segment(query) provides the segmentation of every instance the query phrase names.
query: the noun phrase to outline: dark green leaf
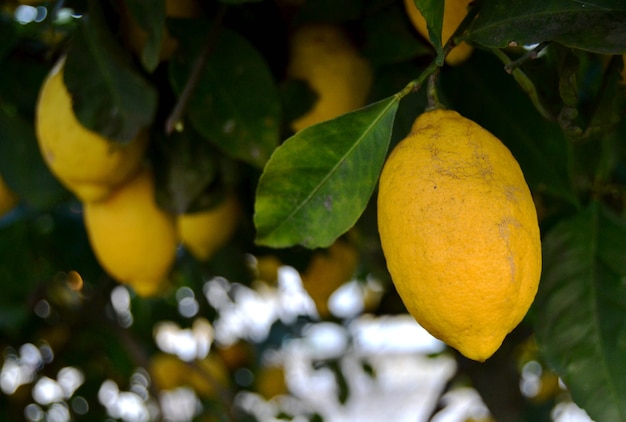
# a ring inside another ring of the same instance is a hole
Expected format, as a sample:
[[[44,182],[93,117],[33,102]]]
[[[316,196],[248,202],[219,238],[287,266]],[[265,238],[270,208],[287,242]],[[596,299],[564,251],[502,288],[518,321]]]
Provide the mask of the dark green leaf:
[[[395,95],[356,111],[305,129],[287,140],[271,157],[260,180],[257,192],[254,219],[257,230],[257,243],[273,247],[284,247],[300,244],[309,248],[326,247],[355,223],[363,211],[375,187],[387,151],[393,123],[399,100]]]
[[[105,22],[98,2],[91,0],[89,13],[81,19],[71,45],[64,68],[64,81],[72,96],[74,109],[78,119],[84,126],[111,140],[126,143],[135,138],[140,130],[151,124],[156,108],[157,97],[156,90],[136,71],[129,58],[116,42]]]
[[[432,49],[425,42],[416,41],[417,33],[411,26],[399,24],[406,20],[406,10],[401,2],[395,2],[392,6],[384,9],[380,12],[367,14],[364,22],[366,38],[363,53],[375,67],[386,64],[399,64],[416,57],[432,55]]]
[[[68,193],[50,172],[42,158],[38,146],[33,125],[21,116],[9,113],[7,109],[0,107],[0,173],[22,201],[31,206],[41,209],[49,208]]]
[[[125,3],[129,11],[132,18],[147,35],[146,42],[141,52],[140,57],[143,66],[149,71],[153,71],[159,64],[165,25],[165,0],[126,0]]]
[[[262,168],[279,142],[280,114],[280,102],[278,90],[265,60],[247,40],[233,31],[222,29],[198,80],[188,106],[189,117],[200,134],[231,156]],[[207,39],[207,31],[206,24],[192,26],[188,21],[179,25],[172,25],[173,30],[181,42],[182,53],[171,61],[170,74],[174,88],[179,94],[184,89],[197,57],[201,52]]]
[[[568,220],[563,221],[546,235],[543,243],[544,257],[543,275],[536,301],[536,330],[540,347],[548,362],[554,367],[565,382],[575,401],[588,412],[592,419],[599,421],[626,421],[626,366],[623,361],[626,354],[626,257],[626,222],[618,219],[595,202],[586,210]]]
[[[427,22],[427,26],[429,33],[429,38],[437,53],[438,57],[442,57],[442,46],[443,48],[442,32],[444,13],[444,2],[439,0],[423,0],[419,1],[415,0],[416,5]]]
[[[529,0],[522,2],[507,2],[492,0],[486,0],[478,16],[468,30],[468,37],[471,41],[485,46],[503,48],[510,44],[529,45],[546,41],[554,41],[573,48],[600,53],[615,54],[626,52],[626,3],[622,0],[601,0],[583,1],[561,0]]]

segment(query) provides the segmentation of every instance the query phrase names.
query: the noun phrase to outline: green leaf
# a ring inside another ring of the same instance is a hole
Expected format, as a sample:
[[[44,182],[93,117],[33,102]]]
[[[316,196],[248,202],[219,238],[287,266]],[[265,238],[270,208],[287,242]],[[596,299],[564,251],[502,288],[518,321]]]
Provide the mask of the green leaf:
[[[35,208],[44,209],[49,208],[68,193],[50,172],[43,160],[39,150],[33,125],[20,115],[12,113],[5,107],[0,107],[0,173],[22,201]]]
[[[626,52],[626,3],[622,0],[601,0],[583,1],[561,0],[529,0],[522,2],[509,2],[486,0],[480,13],[467,32],[470,41],[489,47],[503,48],[510,44],[529,45],[549,41],[554,41],[573,48],[605,54],[617,54]]]
[[[196,130],[204,137],[230,156],[262,168],[278,144],[281,114],[279,93],[268,66],[264,59],[254,47],[244,38],[236,33],[227,29],[222,29],[202,71],[188,106],[188,114]],[[184,89],[196,59],[203,49],[207,38],[207,29],[204,23],[194,25],[189,22],[173,22],[172,29],[181,42],[182,54],[176,56],[170,63],[170,75],[175,91],[180,94]]]
[[[308,248],[327,247],[340,235],[352,227],[363,211],[375,187],[388,147],[393,123],[399,100],[398,96],[393,96],[361,109],[305,129],[290,138],[274,152],[259,182],[256,199],[254,220],[257,231],[257,244],[273,247],[286,247],[300,244]]]
[[[157,96],[156,90],[141,76],[133,66],[129,56],[116,42],[102,15],[99,2],[91,0],[88,14],[81,19],[71,45],[64,68],[64,81],[72,97],[74,110],[79,121],[86,127],[113,141],[124,143],[129,142],[136,137],[139,131],[151,123],[156,110]]]
[[[626,353],[626,289],[624,283],[626,279],[626,222],[617,218],[595,202],[588,209],[556,226],[546,235],[543,243],[544,259],[543,276],[535,303],[536,313],[535,327],[541,351],[563,379],[577,404],[586,410],[592,419],[600,421],[626,421],[626,366],[624,360]]]
[[[437,53],[438,59],[440,61],[439,65],[443,65],[443,57],[442,53],[443,47],[442,32],[444,13],[444,6],[445,2],[440,0],[414,0],[417,7],[426,21],[429,34],[429,38]]]
[[[132,17],[147,35],[146,43],[141,52],[140,57],[142,63],[145,69],[151,72],[156,68],[159,63],[166,19],[165,6],[165,0],[126,0],[125,4],[127,7]]]

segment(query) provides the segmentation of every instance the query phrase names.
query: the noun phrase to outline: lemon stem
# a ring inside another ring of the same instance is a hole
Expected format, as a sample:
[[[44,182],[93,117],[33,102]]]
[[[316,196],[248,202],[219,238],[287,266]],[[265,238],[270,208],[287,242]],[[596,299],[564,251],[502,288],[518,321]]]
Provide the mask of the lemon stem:
[[[518,59],[512,61],[504,67],[507,73],[511,74],[513,70],[521,66],[528,61],[536,59],[541,51],[550,43],[548,42],[543,42],[533,49],[529,51]]]
[[[429,75],[428,79],[427,92],[427,99],[428,103],[426,111],[431,111],[437,109],[441,109],[445,108],[440,101],[436,85],[436,80],[438,76],[438,70]]]
[[[174,108],[166,121],[165,128],[165,132],[169,135],[178,127],[179,127],[192,95],[196,88],[209,57],[212,52],[217,40],[219,34],[227,7],[226,5],[222,4],[218,11],[207,37],[206,41],[195,62],[185,86]]]

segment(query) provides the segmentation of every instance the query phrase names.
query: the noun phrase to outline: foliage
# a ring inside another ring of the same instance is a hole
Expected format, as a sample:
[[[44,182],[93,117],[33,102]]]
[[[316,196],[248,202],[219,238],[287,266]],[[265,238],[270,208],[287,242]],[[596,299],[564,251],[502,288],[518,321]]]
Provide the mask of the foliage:
[[[626,6],[622,0],[575,2],[568,0],[476,0],[451,40],[442,44],[443,12],[439,0],[416,1],[432,32],[428,40],[414,31],[401,0],[227,0],[198,2],[189,16],[167,16],[166,0],[82,0],[0,1],[0,175],[19,200],[19,205],[0,219],[0,347],[3,351],[0,400],[0,420],[36,419],[45,412],[79,420],[138,420],[111,407],[113,397],[139,401],[153,417],[173,397],[190,397],[176,388],[166,397],[150,379],[150,359],[161,353],[177,354],[189,370],[212,382],[199,363],[209,356],[223,359],[230,379],[210,390],[216,393],[193,396],[203,410],[197,420],[262,420],[250,410],[266,399],[243,394],[255,390],[254,375],[279,365],[291,342],[306,338],[312,327],[329,323],[346,338],[359,315],[329,315],[323,322],[305,299],[300,314],[274,302],[277,290],[294,294],[290,287],[260,274],[267,257],[284,265],[278,274],[305,273],[312,257],[340,239],[355,245],[360,257],[354,276],[365,311],[381,318],[406,313],[389,279],[379,243],[373,197],[387,152],[406,135],[414,119],[436,100],[481,125],[502,140],[518,160],[535,199],[542,233],[544,270],[536,301],[522,324],[508,336],[500,350],[484,364],[470,362],[448,349],[429,359],[454,356],[456,368],[440,396],[464,384],[477,389],[496,421],[548,420],[555,406],[572,400],[597,421],[626,421],[626,288],[626,118],[623,56],[626,52]],[[34,125],[38,91],[48,71],[67,54],[64,81],[72,95],[75,114],[85,127],[124,145],[143,129],[150,133],[149,160],[156,176],[158,204],[177,214],[208,209],[233,190],[241,203],[240,222],[233,237],[209,259],[200,261],[179,246],[167,293],[153,298],[140,298],[108,276],[94,256],[83,224],[81,203],[52,176],[39,153]],[[293,134],[289,123],[308,109],[316,96],[304,83],[286,78],[290,33],[308,21],[339,24],[374,68],[374,80],[366,106]],[[339,404],[351,400],[350,362],[366,378],[377,379],[376,365],[361,356],[352,361],[358,341],[349,337],[338,353],[315,356],[306,371],[332,376]],[[256,323],[266,322],[267,333],[225,335],[219,329],[241,298],[253,299]],[[519,388],[529,361],[542,364],[545,375],[555,370],[565,385],[537,400]],[[287,380],[287,388],[301,405],[274,405],[275,417],[303,416],[321,421],[327,409],[306,407],[306,396]],[[469,60],[457,66],[445,65],[444,56],[462,40],[475,48]],[[44,383],[67,386],[49,400],[35,395]],[[129,24],[140,26],[140,43],[130,39]],[[195,355],[180,348],[193,337]]]

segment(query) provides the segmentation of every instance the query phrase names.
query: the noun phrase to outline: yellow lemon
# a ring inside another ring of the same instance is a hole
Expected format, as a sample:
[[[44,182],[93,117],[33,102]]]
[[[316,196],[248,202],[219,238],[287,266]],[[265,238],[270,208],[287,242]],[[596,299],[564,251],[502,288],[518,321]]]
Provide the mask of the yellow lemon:
[[[117,190],[108,198],[99,202],[84,204],[84,219],[90,243],[99,262],[109,274],[120,282],[130,285],[139,295],[146,296],[157,294],[166,283],[168,274],[175,258],[177,243],[174,217],[157,207],[154,195],[154,183],[152,173],[146,166],[140,173]]]
[[[227,242],[233,234],[237,226],[239,219],[239,204],[235,194],[231,194],[215,207],[203,211],[187,214],[182,214],[177,217],[177,224],[178,236],[181,241],[187,250],[198,260],[205,261],[211,258],[215,252]]]
[[[303,286],[314,302],[319,313],[322,318],[329,316],[328,300],[335,290],[346,282],[350,280],[354,273],[358,262],[358,253],[355,247],[351,244],[342,240],[336,240],[327,250],[316,252],[313,256],[306,270],[302,275],[302,280]]]
[[[147,134],[143,133],[127,145],[122,145],[108,140],[81,125],[72,110],[72,100],[63,82],[63,59],[52,70],[45,81],[40,92],[37,107],[36,130],[40,151],[46,163],[58,180],[77,196],[81,201],[90,202],[104,199],[117,187],[134,175],[138,170],[144,158],[144,154],[148,141]]]
[[[290,78],[306,81],[316,93],[318,97],[311,110],[291,123],[294,132],[320,122],[331,119],[352,111],[365,105],[373,78],[371,67],[365,59],[359,55],[358,51],[339,27],[329,24],[308,24],[297,29],[291,39],[290,61],[286,72]]]
[[[442,42],[445,44],[453,34],[467,14],[468,8],[472,0],[445,0],[444,11],[444,15],[442,29]],[[429,40],[429,36],[426,21],[417,7],[414,0],[404,0],[406,11],[413,25],[416,29],[425,39]],[[473,47],[467,43],[463,42],[450,51],[445,60],[448,64],[453,66],[461,63],[468,59],[473,51]]]
[[[255,375],[255,391],[267,400],[269,400],[277,396],[286,394],[289,392],[286,381],[284,368],[281,366],[264,366],[259,369]]]
[[[16,195],[6,184],[0,175],[0,217],[2,216],[16,206],[18,199]]]
[[[407,309],[425,329],[469,358],[480,361],[486,360],[499,348],[505,336],[522,320],[533,301],[537,290],[541,271],[541,247],[537,216],[532,197],[519,165],[508,149],[493,135],[475,123],[453,111],[435,110],[420,115],[415,121],[410,134],[396,146],[386,161],[380,179],[378,198],[378,220],[380,239],[391,277]]]
[[[213,354],[209,354],[206,358],[187,363],[182,361],[177,356],[162,353],[158,353],[151,358],[150,367],[150,373],[153,378],[156,385],[159,389],[171,390],[183,386],[191,387],[199,396],[207,398],[213,398],[219,395],[221,390],[225,390],[229,388],[229,378],[227,370],[220,358]]]

